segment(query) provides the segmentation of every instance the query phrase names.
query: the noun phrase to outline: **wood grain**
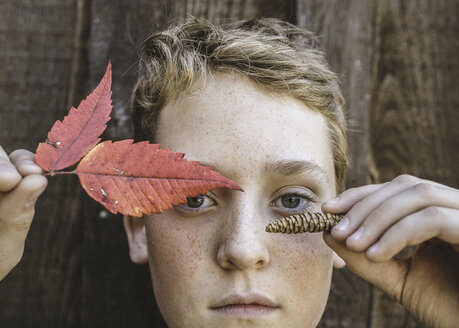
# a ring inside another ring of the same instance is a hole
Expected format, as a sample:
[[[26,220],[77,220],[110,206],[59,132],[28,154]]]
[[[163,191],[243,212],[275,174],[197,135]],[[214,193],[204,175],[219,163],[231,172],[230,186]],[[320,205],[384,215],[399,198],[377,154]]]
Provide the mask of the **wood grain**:
[[[459,10],[459,3],[452,1],[402,1],[377,1],[376,10],[374,48],[372,71],[371,140],[372,157],[382,181],[390,180],[400,173],[408,173],[443,183],[457,188],[459,184],[459,176],[455,168],[459,160],[459,130],[457,126],[459,119],[459,95],[456,84],[459,79],[459,60],[457,54],[459,50],[459,25],[457,21]]]
[[[69,75],[76,59],[75,54],[76,25],[79,15],[77,8],[77,1],[67,0],[57,2],[52,0],[34,1],[19,1],[13,0],[0,3],[0,104],[0,139],[7,152],[19,147],[35,150],[38,140],[44,140],[48,131],[55,120],[63,117],[69,108],[69,95],[73,95],[78,88],[71,89],[75,75]],[[38,203],[36,216],[29,233],[22,262],[7,277],[0,285],[0,327],[79,327],[79,322],[81,307],[81,261],[83,226],[80,209],[81,205],[78,181],[66,176],[57,183],[50,183],[49,187]]]
[[[457,54],[459,50],[459,25],[457,21],[459,10],[459,3],[452,1],[388,1],[375,2],[374,32],[371,77],[372,90],[370,124],[370,138],[371,160],[379,182],[388,181],[403,173],[407,173],[446,184],[457,188],[459,184],[459,176],[456,169],[459,158],[459,130],[456,126],[459,121],[459,94],[455,85],[459,79],[459,60]],[[378,291],[375,291],[370,319],[371,327],[419,327],[423,326],[403,308]]]
[[[306,28],[316,33],[319,37],[320,43],[326,54],[333,71],[339,75],[346,104],[346,116],[348,120],[349,128],[348,136],[350,168],[346,185],[348,188],[369,183],[370,178],[368,174],[369,134],[369,109],[371,92],[370,73],[372,49],[373,17],[373,8],[371,2],[355,0],[350,1],[328,0],[309,1],[303,0],[298,2],[297,20],[299,26]]]
[[[333,70],[339,74],[346,103],[346,115],[350,123],[350,132],[348,138],[349,146],[350,168],[346,186],[350,187],[357,186],[367,183],[370,179],[368,163],[369,145],[369,109],[371,89],[369,72],[371,65],[372,41],[372,23],[373,11],[371,3],[356,0],[352,1],[326,0],[308,1],[298,1],[297,21],[299,26],[309,29],[319,36],[321,45]],[[319,327],[367,327],[371,304],[372,286],[346,269],[347,270],[335,270],[333,276],[332,287],[327,307]]]

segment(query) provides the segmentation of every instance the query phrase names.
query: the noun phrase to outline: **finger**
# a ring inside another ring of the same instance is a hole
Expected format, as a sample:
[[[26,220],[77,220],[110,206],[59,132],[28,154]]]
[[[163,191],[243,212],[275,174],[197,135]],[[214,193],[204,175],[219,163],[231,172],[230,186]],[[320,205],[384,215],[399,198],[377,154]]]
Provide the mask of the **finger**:
[[[389,181],[385,183],[377,184],[372,184],[359,187],[353,188],[348,189],[340,194],[336,198],[329,200],[322,204],[322,209],[324,212],[337,213],[345,213],[351,209],[354,205],[356,203],[382,187],[390,183]],[[422,180],[418,178],[412,176],[406,175],[401,175],[396,178],[391,182],[396,182],[400,180],[409,180],[413,179],[414,183],[418,182],[423,181],[436,186],[445,188],[454,189],[454,188],[433,181],[427,180]]]
[[[19,247],[11,245],[10,243],[2,239],[0,242],[0,248],[3,252],[0,252],[0,281],[17,265],[22,257],[24,245]]]
[[[0,192],[5,192],[9,191],[15,187],[19,182],[21,180],[21,176],[14,166],[10,161],[8,156],[0,145]]]
[[[362,223],[371,212],[372,211],[383,202],[394,195],[397,194],[415,184],[419,183],[420,179],[407,175],[403,175],[396,178],[391,182],[386,184],[353,205],[351,209],[347,212],[343,221],[332,229],[332,236],[339,241],[343,241],[358,229]],[[359,229],[357,236],[362,234],[363,230]]]
[[[364,279],[383,290],[387,294],[396,300],[400,302],[400,297],[406,272],[408,269],[408,262],[404,260],[399,260],[393,259],[384,263],[373,263],[366,258],[365,253],[359,253],[349,250],[344,244],[337,241],[331,237],[330,233],[324,233],[323,236],[325,243],[331,248],[345,261],[347,267],[352,271]]]
[[[333,256],[333,267],[336,268],[342,268],[346,266],[346,264],[344,260],[336,254],[337,253],[333,251],[332,258]]]
[[[442,207],[431,206],[406,217],[388,229],[377,242],[366,251],[367,258],[375,262],[383,262],[388,260],[397,254],[407,246],[417,245],[435,237],[443,241],[453,245],[459,244],[459,210]]]
[[[41,168],[35,163],[34,158],[35,154],[25,149],[20,149],[12,152],[9,157],[13,165],[14,164],[21,175],[24,176],[32,174],[42,174],[43,172]]]
[[[27,231],[33,216],[33,210],[36,200],[46,187],[47,183],[47,179],[41,175],[29,175],[22,179],[22,180],[15,189],[5,195],[0,204],[0,231],[1,233],[5,232],[14,234],[19,231],[20,232]],[[4,237],[3,234],[0,239]]]
[[[457,201],[459,198],[459,190],[441,187],[425,182],[421,182],[389,198],[373,210],[364,221],[357,232],[346,239],[346,243],[347,247],[356,252],[362,252],[379,239],[384,232],[399,221],[412,214],[430,206],[448,207],[452,208],[457,207],[459,210],[459,205]],[[437,220],[434,216],[430,220]]]
[[[382,187],[385,183],[383,184],[372,184],[359,187],[353,188],[348,189],[335,198],[328,201],[322,204],[322,209],[324,212],[337,213],[335,214],[345,213],[349,211],[355,203],[356,203]]]
[[[20,234],[16,232],[12,233],[10,231],[6,231],[1,228],[0,241],[0,280],[15,266],[19,263],[23,253],[24,248],[25,240],[28,230],[28,228]],[[28,215],[33,216],[33,211]],[[21,217],[20,219],[24,221],[25,219]],[[26,216],[26,213],[22,214]],[[2,225],[0,222],[0,228]]]
[[[18,263],[22,256],[26,237],[28,233],[34,214],[34,207],[36,200],[46,187],[47,181],[45,177],[41,175],[29,175],[24,178],[14,190],[5,195],[0,205],[0,280]]]

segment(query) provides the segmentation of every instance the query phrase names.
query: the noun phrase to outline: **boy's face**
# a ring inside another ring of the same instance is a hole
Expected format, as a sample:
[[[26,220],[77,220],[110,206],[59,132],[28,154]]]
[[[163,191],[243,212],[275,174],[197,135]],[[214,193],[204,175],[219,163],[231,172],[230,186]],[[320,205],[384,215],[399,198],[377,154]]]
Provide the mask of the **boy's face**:
[[[214,166],[221,173],[241,186],[245,192],[222,189],[212,190],[203,197],[190,199],[189,205],[183,204],[161,214],[145,217],[146,239],[151,276],[158,305],[169,327],[314,327],[320,319],[328,297],[332,270],[332,252],[324,243],[320,234],[307,233],[295,235],[272,234],[265,232],[265,226],[271,221],[280,217],[307,211],[320,211],[320,204],[335,195],[335,181],[332,155],[327,137],[324,117],[293,98],[270,95],[256,88],[246,79],[238,75],[215,74],[202,89],[196,89],[166,106],[160,114],[156,141],[166,148],[185,153],[185,158]]]

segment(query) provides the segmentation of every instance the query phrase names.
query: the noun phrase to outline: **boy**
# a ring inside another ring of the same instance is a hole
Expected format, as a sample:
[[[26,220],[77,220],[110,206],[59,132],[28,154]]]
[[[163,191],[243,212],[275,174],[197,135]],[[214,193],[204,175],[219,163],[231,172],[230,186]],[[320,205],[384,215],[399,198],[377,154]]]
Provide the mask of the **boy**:
[[[335,197],[343,189],[347,166],[343,102],[336,76],[329,69],[311,34],[286,23],[271,19],[255,20],[221,28],[201,20],[190,19],[184,24],[172,27],[147,39],[140,63],[139,79],[133,93],[131,105],[137,140],[147,140],[186,154],[186,158],[211,166],[240,185],[245,192],[217,189],[193,198],[169,211],[140,219],[125,217],[124,222],[132,260],[137,263],[149,263],[154,292],[161,312],[170,327],[316,327],[323,312],[329,292],[332,267],[347,265],[353,271],[385,291],[431,327],[453,327],[458,320],[459,296],[459,191],[437,183],[405,175],[384,184],[370,185],[348,190]],[[19,149],[8,156],[2,152],[0,171],[0,279],[19,261],[36,199],[46,186],[46,181],[33,161],[33,154]],[[292,235],[269,234],[264,231],[266,224],[279,217],[309,211],[346,212],[346,218],[328,234],[306,234]],[[392,257],[406,246],[420,244],[411,260],[396,260]]]

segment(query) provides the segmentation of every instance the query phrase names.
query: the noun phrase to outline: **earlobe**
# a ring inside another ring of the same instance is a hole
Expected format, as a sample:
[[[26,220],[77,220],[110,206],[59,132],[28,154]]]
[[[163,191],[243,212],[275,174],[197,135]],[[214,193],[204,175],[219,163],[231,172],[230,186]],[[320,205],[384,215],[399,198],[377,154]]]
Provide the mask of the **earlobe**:
[[[333,264],[334,268],[342,268],[346,266],[346,264],[344,260],[336,254],[334,250],[332,255],[333,259]]]
[[[135,218],[124,215],[123,218],[123,222],[128,241],[130,252],[130,257],[133,262],[137,264],[143,264],[147,263],[148,259],[147,243],[145,227],[143,218]]]

